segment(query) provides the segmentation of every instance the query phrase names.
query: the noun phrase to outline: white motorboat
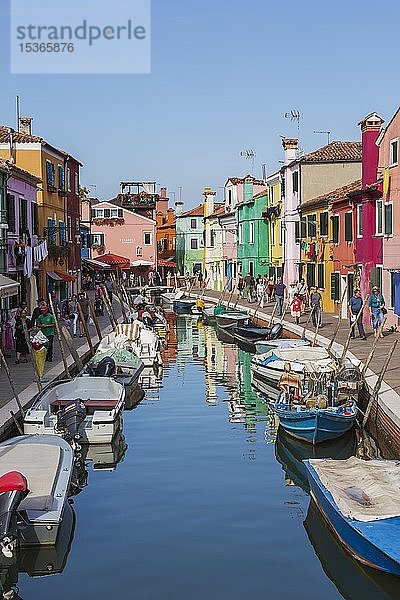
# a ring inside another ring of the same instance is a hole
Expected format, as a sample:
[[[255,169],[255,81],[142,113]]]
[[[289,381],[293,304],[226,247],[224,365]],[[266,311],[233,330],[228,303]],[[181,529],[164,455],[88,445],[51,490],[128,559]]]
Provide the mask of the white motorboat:
[[[258,355],[259,354],[264,354],[272,350],[279,349],[284,349],[304,347],[310,346],[310,341],[306,339],[300,339],[281,338],[274,340],[261,340],[254,343]]]
[[[161,301],[164,307],[172,308],[173,305],[175,300],[178,300],[184,297],[185,293],[185,289],[174,289],[170,291],[166,291],[161,294]]]
[[[60,528],[64,518],[71,509],[67,500],[73,468],[73,449],[64,439],[51,435],[32,436],[26,435],[10,439],[0,444],[0,512],[2,516],[0,524],[0,548],[2,560],[14,558],[18,547],[37,545],[52,545],[56,543]]]
[[[56,382],[43,390],[37,397],[25,416],[23,425],[25,434],[53,434],[61,436],[72,444],[99,443],[110,443],[121,426],[125,395],[125,387],[111,378],[103,377],[78,377],[71,381]]]
[[[153,366],[162,363],[160,351],[161,347],[161,343],[157,335],[153,330],[148,329],[141,321],[137,320],[130,324],[119,324],[113,333],[109,334],[102,339],[98,347],[98,352],[105,352],[112,348],[123,348],[132,352],[141,359],[145,366]]]
[[[263,354],[254,355],[251,362],[251,368],[256,377],[265,379],[277,384],[285,370],[285,364],[289,364],[291,373],[300,375],[303,379],[305,366],[312,369],[314,364],[318,372],[331,372],[337,370],[337,365],[326,349],[319,347],[299,347],[297,348],[275,349]]]

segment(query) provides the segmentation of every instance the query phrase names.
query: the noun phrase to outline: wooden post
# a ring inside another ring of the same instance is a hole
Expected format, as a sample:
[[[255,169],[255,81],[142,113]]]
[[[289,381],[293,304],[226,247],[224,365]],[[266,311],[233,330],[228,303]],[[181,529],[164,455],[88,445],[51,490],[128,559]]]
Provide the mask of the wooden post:
[[[89,300],[89,304],[90,312],[91,316],[95,325],[96,330],[99,341],[99,343],[102,339],[102,335],[100,326],[98,321],[97,316],[95,313],[94,307],[92,302],[90,301]]]
[[[51,311],[54,321],[57,337],[60,348],[61,355],[66,375],[69,379],[72,379],[71,375],[70,375],[62,341],[60,329],[55,311],[51,295],[50,293],[48,296]]]
[[[19,398],[19,396],[15,387],[14,383],[8,364],[2,351],[0,347],[0,358],[1,362],[3,365],[11,388],[15,399],[17,403],[19,410],[21,413],[22,417],[24,417],[25,413]]]
[[[16,427],[17,427],[18,431],[21,436],[23,435],[23,431],[13,411],[11,410],[10,409],[10,413]]]
[[[278,302],[275,302],[271,315],[269,323],[269,327],[272,327],[273,323],[273,319],[275,315],[276,309],[277,311]]]
[[[345,295],[347,291],[347,286],[345,286],[340,303],[339,304],[339,312],[338,321],[335,329],[334,334],[328,346],[327,351],[330,352],[332,348],[334,342],[336,338],[339,331],[342,319],[342,308],[344,300]]]
[[[320,318],[317,323],[317,324],[314,335],[313,340],[311,345],[313,348],[316,344],[318,334],[321,320],[321,318]]]
[[[110,304],[107,292],[103,287],[101,290],[104,302],[105,308],[106,306],[106,311],[110,320],[111,325],[115,328],[118,324],[114,314],[110,305]]]
[[[377,331],[376,336],[374,339],[370,352],[365,363],[364,364],[362,371],[362,375],[365,376],[367,370],[372,360],[378,343],[380,338],[380,335],[382,331],[386,321],[387,317],[385,316],[380,327],[375,331]]]
[[[303,330],[302,334],[301,339],[305,339],[305,337],[306,329],[311,320],[312,316],[313,313],[315,309],[315,305],[313,305],[311,310],[308,316],[308,318],[303,328]]]
[[[365,427],[369,417],[372,407],[374,401],[377,401],[379,393],[380,388],[383,380],[383,378],[389,365],[390,361],[398,343],[398,340],[395,340],[390,349],[389,353],[381,370],[378,377],[372,394],[369,400],[365,413],[363,421],[362,426]]]
[[[85,321],[83,313],[79,300],[78,299],[77,306],[81,321],[81,325],[83,326],[85,332],[85,336],[88,342],[89,347],[92,355],[92,357],[95,353],[93,345],[86,321]]]
[[[125,306],[122,299],[118,289],[119,288],[115,287],[115,292],[116,294],[121,307],[122,315],[125,323],[128,323],[128,318],[126,313]]]
[[[356,318],[353,323],[351,323],[345,345],[344,346],[340,360],[341,360],[342,362],[345,357],[349,347],[352,332],[353,332],[358,320],[358,319],[362,314],[369,297],[367,294],[363,302],[362,306],[356,316]]]
[[[83,364],[79,355],[73,344],[73,339],[67,327],[63,326],[61,328],[61,333],[73,358],[79,371],[83,370]]]
[[[235,288],[236,288],[236,284],[234,284],[229,297],[227,304],[227,308],[229,308]]]
[[[40,375],[39,374],[36,362],[31,343],[26,323],[26,321],[23,317],[22,321],[24,334],[25,338],[32,361],[33,368],[36,375],[36,381],[39,393],[40,392],[41,392],[43,388]]]

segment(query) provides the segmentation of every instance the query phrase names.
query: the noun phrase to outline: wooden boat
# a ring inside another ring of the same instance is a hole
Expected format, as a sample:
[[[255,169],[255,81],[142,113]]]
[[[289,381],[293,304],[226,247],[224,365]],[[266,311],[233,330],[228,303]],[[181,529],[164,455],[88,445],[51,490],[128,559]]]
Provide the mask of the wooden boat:
[[[139,377],[144,368],[144,362],[134,353],[122,348],[110,348],[109,350],[101,351],[97,351],[95,355],[87,364],[81,372],[79,376],[111,377],[120,384],[127,386],[132,386],[138,383]]]
[[[364,461],[355,457],[343,461],[312,459],[305,461],[311,494],[322,514],[346,550],[356,559],[367,566],[398,576],[400,575],[400,547],[398,542],[400,529],[400,514],[399,485],[400,465],[398,461],[380,460]]]
[[[1,560],[14,557],[18,547],[47,544],[51,545],[56,543],[60,528],[69,507],[67,499],[73,468],[73,451],[70,445],[62,439],[53,435],[30,436],[26,435],[10,439],[0,444],[0,512],[2,516],[0,527],[0,551]]]
[[[252,371],[260,378],[269,380],[277,384],[285,369],[285,364],[290,364],[291,372],[300,375],[302,380],[304,377],[304,366],[310,364],[315,365],[319,372],[323,371],[329,373],[337,369],[337,365],[333,360],[330,354],[324,348],[316,347],[296,347],[294,348],[280,349],[280,348],[272,350],[264,354],[257,354],[252,358],[251,367]]]
[[[279,349],[297,348],[306,346],[310,346],[310,341],[306,339],[298,339],[281,338],[274,340],[261,340],[254,343],[256,350],[257,354],[264,354],[272,350]]]
[[[254,345],[256,341],[265,340],[275,340],[281,336],[283,331],[283,324],[277,323],[271,327],[256,326],[251,323],[247,325],[234,325],[232,329],[235,340],[240,342]]]
[[[229,310],[216,315],[216,325],[222,329],[230,329],[237,325],[243,325],[251,321],[248,313],[244,311]]]
[[[174,311],[178,314],[184,314],[191,313],[193,308],[196,304],[196,300],[182,298],[180,299],[175,299],[173,302],[173,307]]]
[[[78,377],[71,381],[58,381],[45,388],[36,398],[32,406],[25,415],[23,425],[25,434],[53,434],[61,436],[72,444],[78,443],[110,443],[121,426],[125,394],[124,386],[110,378],[104,377]]]

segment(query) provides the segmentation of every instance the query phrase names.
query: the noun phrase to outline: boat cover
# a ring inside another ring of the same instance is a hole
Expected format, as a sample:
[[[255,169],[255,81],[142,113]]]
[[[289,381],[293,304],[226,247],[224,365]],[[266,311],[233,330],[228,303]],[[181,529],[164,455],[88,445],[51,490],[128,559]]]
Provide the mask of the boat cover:
[[[36,443],[31,444],[27,443],[23,444],[8,445],[0,448],[0,477],[11,470],[20,472],[26,477],[30,491],[28,495],[20,504],[20,509],[25,510],[39,510],[43,511],[48,510],[52,507],[53,501],[53,495],[60,458],[60,447],[56,445],[51,445]]]
[[[140,361],[139,357],[131,352],[122,348],[111,348],[111,349],[96,353],[90,362],[94,364],[100,362],[103,358],[109,357],[113,359],[118,366],[125,364],[132,367],[137,366]]]
[[[343,515],[350,519],[366,522],[400,516],[400,461],[374,460],[367,461],[352,457],[344,460],[318,459],[310,459],[310,463],[317,473],[322,483],[331,494],[337,506]]]
[[[130,340],[134,341],[138,339],[140,335],[140,325],[137,321],[130,324],[118,324],[115,329],[115,333],[116,337],[120,335],[124,335]]]

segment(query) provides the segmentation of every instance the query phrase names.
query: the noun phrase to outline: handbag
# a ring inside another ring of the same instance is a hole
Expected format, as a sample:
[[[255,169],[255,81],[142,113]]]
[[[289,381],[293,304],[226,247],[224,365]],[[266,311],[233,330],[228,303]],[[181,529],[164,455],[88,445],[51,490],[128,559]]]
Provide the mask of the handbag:
[[[386,315],[388,311],[387,310],[385,307],[382,307],[381,310],[383,315]]]

